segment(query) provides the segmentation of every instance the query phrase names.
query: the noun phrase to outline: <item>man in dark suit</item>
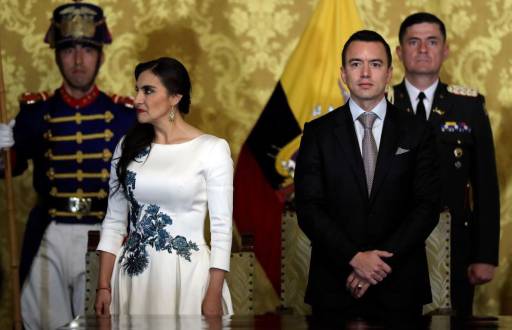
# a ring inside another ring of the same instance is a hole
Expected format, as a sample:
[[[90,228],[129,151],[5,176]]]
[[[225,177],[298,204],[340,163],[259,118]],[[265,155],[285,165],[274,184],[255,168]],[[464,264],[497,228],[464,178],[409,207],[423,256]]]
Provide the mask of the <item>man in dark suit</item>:
[[[340,318],[354,318],[359,317],[383,319],[387,316],[420,317],[423,303],[430,301],[431,297],[424,242],[437,223],[439,184],[434,138],[428,125],[408,113],[397,110],[385,100],[385,88],[392,76],[391,53],[385,40],[376,32],[364,30],[352,35],[343,47],[341,75],[351,94],[349,101],[343,106],[305,125],[297,162],[295,179],[296,205],[299,224],[312,243],[312,251],[308,284],[305,301],[310,304],[314,315]]]
[[[484,108],[485,98],[474,90],[459,86],[448,86],[439,81],[439,73],[443,62],[448,54],[445,26],[440,19],[429,13],[416,13],[406,18],[400,26],[397,53],[405,68],[405,79],[398,85],[394,86],[394,91],[391,95],[395,105],[399,108],[428,120],[432,127],[436,136],[442,186],[441,200],[443,209],[451,214],[451,229],[450,278],[447,291],[451,289],[451,303],[448,298],[445,307],[452,307],[458,315],[470,315],[472,311],[474,285],[485,283],[491,280],[498,262],[500,210],[499,203],[499,193],[492,134],[488,116]]]

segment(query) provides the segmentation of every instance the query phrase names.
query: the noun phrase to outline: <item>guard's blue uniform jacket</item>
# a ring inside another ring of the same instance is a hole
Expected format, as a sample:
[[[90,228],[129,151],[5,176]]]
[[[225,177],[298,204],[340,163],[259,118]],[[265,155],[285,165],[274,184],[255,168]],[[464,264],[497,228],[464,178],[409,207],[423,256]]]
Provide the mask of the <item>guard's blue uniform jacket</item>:
[[[105,214],[108,197],[108,185],[111,158],[115,148],[120,139],[135,122],[136,116],[131,99],[107,95],[94,87],[90,93],[81,99],[73,99],[61,86],[51,97],[44,93],[26,94],[20,98],[20,111],[16,118],[14,133],[15,144],[13,148],[14,154],[13,175],[22,174],[27,168],[29,159],[33,160],[33,184],[38,196],[38,203],[32,210],[28,220],[23,244],[20,271],[20,284],[24,282],[47,226],[52,221],[76,224],[92,224],[101,222]]]

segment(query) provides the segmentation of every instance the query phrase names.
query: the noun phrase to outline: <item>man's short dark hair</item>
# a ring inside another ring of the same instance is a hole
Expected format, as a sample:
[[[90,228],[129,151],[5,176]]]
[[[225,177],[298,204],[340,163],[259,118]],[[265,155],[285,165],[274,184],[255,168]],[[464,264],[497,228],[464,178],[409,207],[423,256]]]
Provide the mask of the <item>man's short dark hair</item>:
[[[374,31],[368,30],[360,30],[351,35],[345,44],[342,51],[342,66],[345,67],[346,55],[347,50],[350,44],[355,41],[370,42],[378,42],[382,43],[385,49],[388,61],[387,65],[389,68],[392,64],[392,57],[390,48],[388,44],[385,40],[381,35]]]
[[[444,23],[436,16],[430,13],[424,12],[420,12],[410,15],[401,23],[399,31],[399,41],[401,45],[407,29],[413,25],[424,23],[428,23],[437,24],[443,37],[443,41],[446,40],[446,29]]]

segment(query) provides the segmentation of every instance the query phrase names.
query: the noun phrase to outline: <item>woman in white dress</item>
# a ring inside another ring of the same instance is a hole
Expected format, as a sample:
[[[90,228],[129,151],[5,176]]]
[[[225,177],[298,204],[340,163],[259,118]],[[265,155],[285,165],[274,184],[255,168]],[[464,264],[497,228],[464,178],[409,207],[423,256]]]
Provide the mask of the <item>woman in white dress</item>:
[[[136,87],[135,106],[138,122],[118,144],[112,162],[108,208],[102,227],[100,243],[97,248],[100,252],[100,268],[95,306],[97,315],[220,315],[233,313],[230,295],[224,277],[229,268],[232,237],[232,223],[233,165],[228,144],[225,140],[204,133],[186,122],[183,116],[189,112],[191,86],[188,73],[180,62],[170,57],[139,64],[135,69]],[[204,226],[207,209],[210,217],[211,251],[205,241]]]

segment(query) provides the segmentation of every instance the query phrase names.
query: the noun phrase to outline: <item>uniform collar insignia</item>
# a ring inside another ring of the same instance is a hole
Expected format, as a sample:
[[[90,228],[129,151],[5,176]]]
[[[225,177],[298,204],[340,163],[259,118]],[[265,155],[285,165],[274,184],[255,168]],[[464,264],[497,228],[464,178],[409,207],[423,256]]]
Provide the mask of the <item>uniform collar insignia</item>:
[[[59,88],[60,94],[65,103],[71,107],[77,109],[83,108],[89,105],[94,102],[99,95],[99,90],[95,84],[94,86],[90,92],[86,95],[79,99],[77,99],[73,98],[65,89],[62,85],[60,89]]]
[[[446,112],[442,110],[437,107],[435,107],[432,111],[437,114],[441,116],[443,116],[445,113]]]

